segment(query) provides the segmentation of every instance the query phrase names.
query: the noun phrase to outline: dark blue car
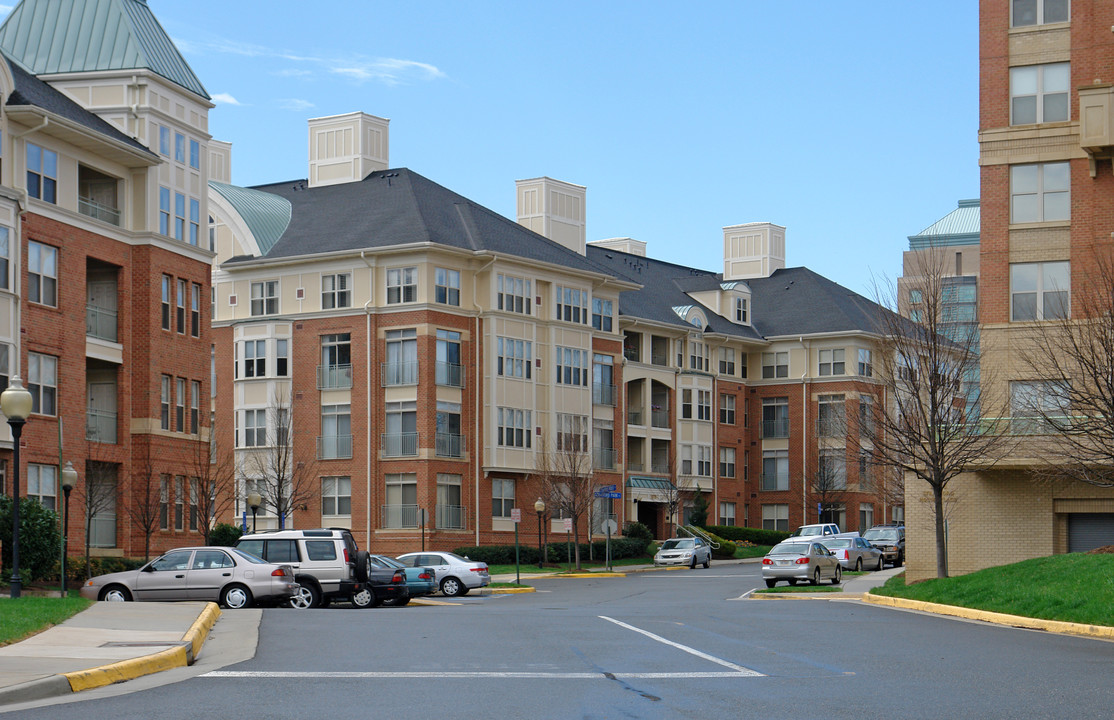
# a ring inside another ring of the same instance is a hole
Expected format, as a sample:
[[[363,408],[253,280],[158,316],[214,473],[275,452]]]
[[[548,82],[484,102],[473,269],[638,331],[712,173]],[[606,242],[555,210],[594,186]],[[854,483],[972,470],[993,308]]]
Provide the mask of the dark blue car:
[[[434,569],[426,567],[407,567],[393,558],[380,555],[370,555],[371,562],[379,567],[387,569],[401,569],[405,571],[406,584],[409,594],[407,598],[396,600],[385,600],[383,605],[405,605],[412,598],[434,594],[437,588]]]

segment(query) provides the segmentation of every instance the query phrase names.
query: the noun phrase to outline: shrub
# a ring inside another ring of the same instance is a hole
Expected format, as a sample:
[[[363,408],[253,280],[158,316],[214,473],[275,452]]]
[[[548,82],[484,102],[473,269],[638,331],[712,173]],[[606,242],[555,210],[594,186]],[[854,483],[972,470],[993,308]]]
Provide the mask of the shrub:
[[[691,511],[690,520],[690,524],[700,527],[705,527],[707,524],[707,520],[709,504],[703,493],[699,493],[693,502],[693,506]]]
[[[69,582],[75,586],[79,586],[88,577],[94,577],[100,575],[137,569],[147,563],[141,558],[113,557],[90,557],[89,562],[89,571],[86,575],[85,557],[76,556],[67,558],[67,577]]]
[[[512,565],[515,561],[515,545],[498,545],[496,546],[469,546],[456,548],[452,552],[475,561],[484,562],[490,565]],[[649,541],[641,538],[621,537],[612,537],[611,542],[611,559],[635,558],[644,557]],[[548,563],[568,563],[570,549],[575,559],[575,549],[564,542],[552,542],[547,544],[548,552]],[[524,565],[537,564],[539,560],[539,552],[536,546],[519,544],[519,562]],[[606,555],[606,540],[595,540],[592,544],[592,556],[596,562],[602,562]],[[588,543],[580,543],[581,562],[587,562],[590,556]]]
[[[735,542],[720,537],[708,531],[707,535],[711,538],[712,542],[718,544],[719,548],[713,547],[713,557],[723,559],[729,559],[734,558],[737,547]]]
[[[236,540],[240,538],[242,534],[241,526],[224,523],[216,524],[210,534],[210,543],[214,546],[225,546],[229,547],[234,546]]]
[[[20,580],[25,583],[57,576],[61,549],[61,539],[58,514],[46,508],[32,498],[22,497],[20,501]],[[10,582],[12,563],[12,516],[13,504],[10,495],[0,496],[0,541],[3,545],[3,579]]]
[[[789,537],[789,532],[767,530],[756,528],[746,528],[734,526],[708,526],[707,530],[725,539],[737,542],[743,541],[756,545],[776,545]]]
[[[648,542],[654,539],[653,534],[647,526],[639,522],[629,521],[623,526],[623,535],[628,538],[634,538],[643,539]]]

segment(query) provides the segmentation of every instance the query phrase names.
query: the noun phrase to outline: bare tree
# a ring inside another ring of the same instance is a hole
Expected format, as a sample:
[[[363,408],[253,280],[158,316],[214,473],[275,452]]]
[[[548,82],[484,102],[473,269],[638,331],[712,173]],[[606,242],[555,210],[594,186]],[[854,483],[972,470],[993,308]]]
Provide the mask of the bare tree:
[[[948,294],[956,281],[945,272],[947,254],[944,248],[928,248],[907,259],[906,276],[899,291],[892,285],[876,286],[875,328],[879,338],[872,368],[885,396],[872,407],[872,416],[859,428],[873,464],[894,467],[930,485],[935,528],[937,577],[947,577],[944,493],[949,482],[976,463],[984,467],[996,460],[1008,439],[991,420],[978,421],[967,416],[968,407],[980,407],[984,417],[1002,417],[987,406],[979,386],[969,384],[979,367],[976,323],[952,322]],[[982,368],[982,385],[988,384],[988,368]],[[909,317],[903,317],[894,310],[905,309]]]
[[[819,503],[820,515],[817,522],[834,522],[833,516],[846,499],[848,492],[846,468],[846,447],[822,448],[813,474],[808,483],[809,492],[815,502]]]
[[[702,492],[691,467],[678,466],[678,453],[674,451],[670,456],[670,472],[672,483],[661,491],[670,529],[670,536],[674,538],[677,534],[677,526],[684,524],[684,506]]]
[[[78,499],[82,506],[84,525],[84,552],[86,579],[92,576],[89,565],[94,529],[94,523],[105,512],[114,509],[117,503],[119,464],[102,461],[95,458],[96,453],[91,449],[98,446],[94,443],[90,443],[90,458],[86,460],[84,482],[79,485]]]
[[[288,391],[279,390],[273,395],[270,405],[266,410],[267,424],[265,429],[245,430],[243,432],[266,432],[266,438],[251,438],[256,442],[244,443],[254,449],[245,456],[239,470],[241,482],[246,487],[252,484],[262,497],[264,507],[273,511],[281,527],[295,510],[303,509],[307,502],[316,497],[319,491],[316,484],[315,463],[298,460],[295,455],[296,431],[290,420],[292,416],[292,401]]]
[[[591,458],[587,444],[586,427],[583,432],[557,432],[557,451],[549,452],[547,439],[543,438],[537,462],[538,475],[542,482],[542,491],[548,507],[558,516],[572,520],[572,532],[576,569],[581,569],[579,540],[581,527],[590,512],[597,488],[594,478]]]
[[[145,454],[141,462],[136,465],[131,477],[126,506],[126,510],[133,527],[144,533],[144,560],[149,560],[151,535],[161,527],[163,502],[161,480],[153,463],[150,445],[147,442]]]
[[[203,536],[205,545],[211,545],[211,534],[217,519],[227,516],[232,509],[236,495],[234,458],[231,443],[219,444],[216,426],[212,425],[209,429],[208,440],[191,443],[188,462],[192,472],[191,483],[191,500],[197,515],[197,529]],[[224,436],[231,437],[231,433]]]
[[[1034,322],[1018,345],[1018,354],[1030,379],[1010,383],[1011,431],[1027,437],[1026,447],[1041,461],[1031,473],[1036,480],[1071,480],[1101,487],[1114,487],[1114,258],[1110,249],[1094,250],[1094,263],[1074,262],[1076,288],[1052,286],[1044,292],[1041,307],[1032,306],[1031,315],[1044,322]]]

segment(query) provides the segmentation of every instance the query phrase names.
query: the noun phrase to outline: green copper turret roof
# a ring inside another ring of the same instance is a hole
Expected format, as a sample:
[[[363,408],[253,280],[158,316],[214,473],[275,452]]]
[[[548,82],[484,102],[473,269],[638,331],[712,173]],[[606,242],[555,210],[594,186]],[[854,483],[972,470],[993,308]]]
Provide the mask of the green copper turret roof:
[[[210,99],[201,83],[143,0],[22,0],[0,27],[0,49],[35,75],[114,70],[146,69],[205,99]]]
[[[291,201],[275,194],[213,181],[209,181],[209,187],[227,200],[239,214],[251,231],[262,254],[267,255],[285,232],[290,223],[292,212]]]
[[[980,243],[981,212],[979,199],[958,200],[957,208],[916,235],[909,237],[911,251],[936,246],[963,245],[976,245]]]

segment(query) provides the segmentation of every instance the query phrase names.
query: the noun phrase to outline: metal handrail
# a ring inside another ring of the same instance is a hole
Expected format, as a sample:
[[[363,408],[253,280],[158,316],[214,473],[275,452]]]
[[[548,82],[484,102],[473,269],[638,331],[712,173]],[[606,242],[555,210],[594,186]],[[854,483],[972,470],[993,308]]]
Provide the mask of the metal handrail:
[[[692,537],[696,538],[698,537],[706,542],[712,549],[720,549],[720,544],[712,539],[709,535],[699,528],[695,526],[682,526],[678,526],[678,532],[684,531]]]

